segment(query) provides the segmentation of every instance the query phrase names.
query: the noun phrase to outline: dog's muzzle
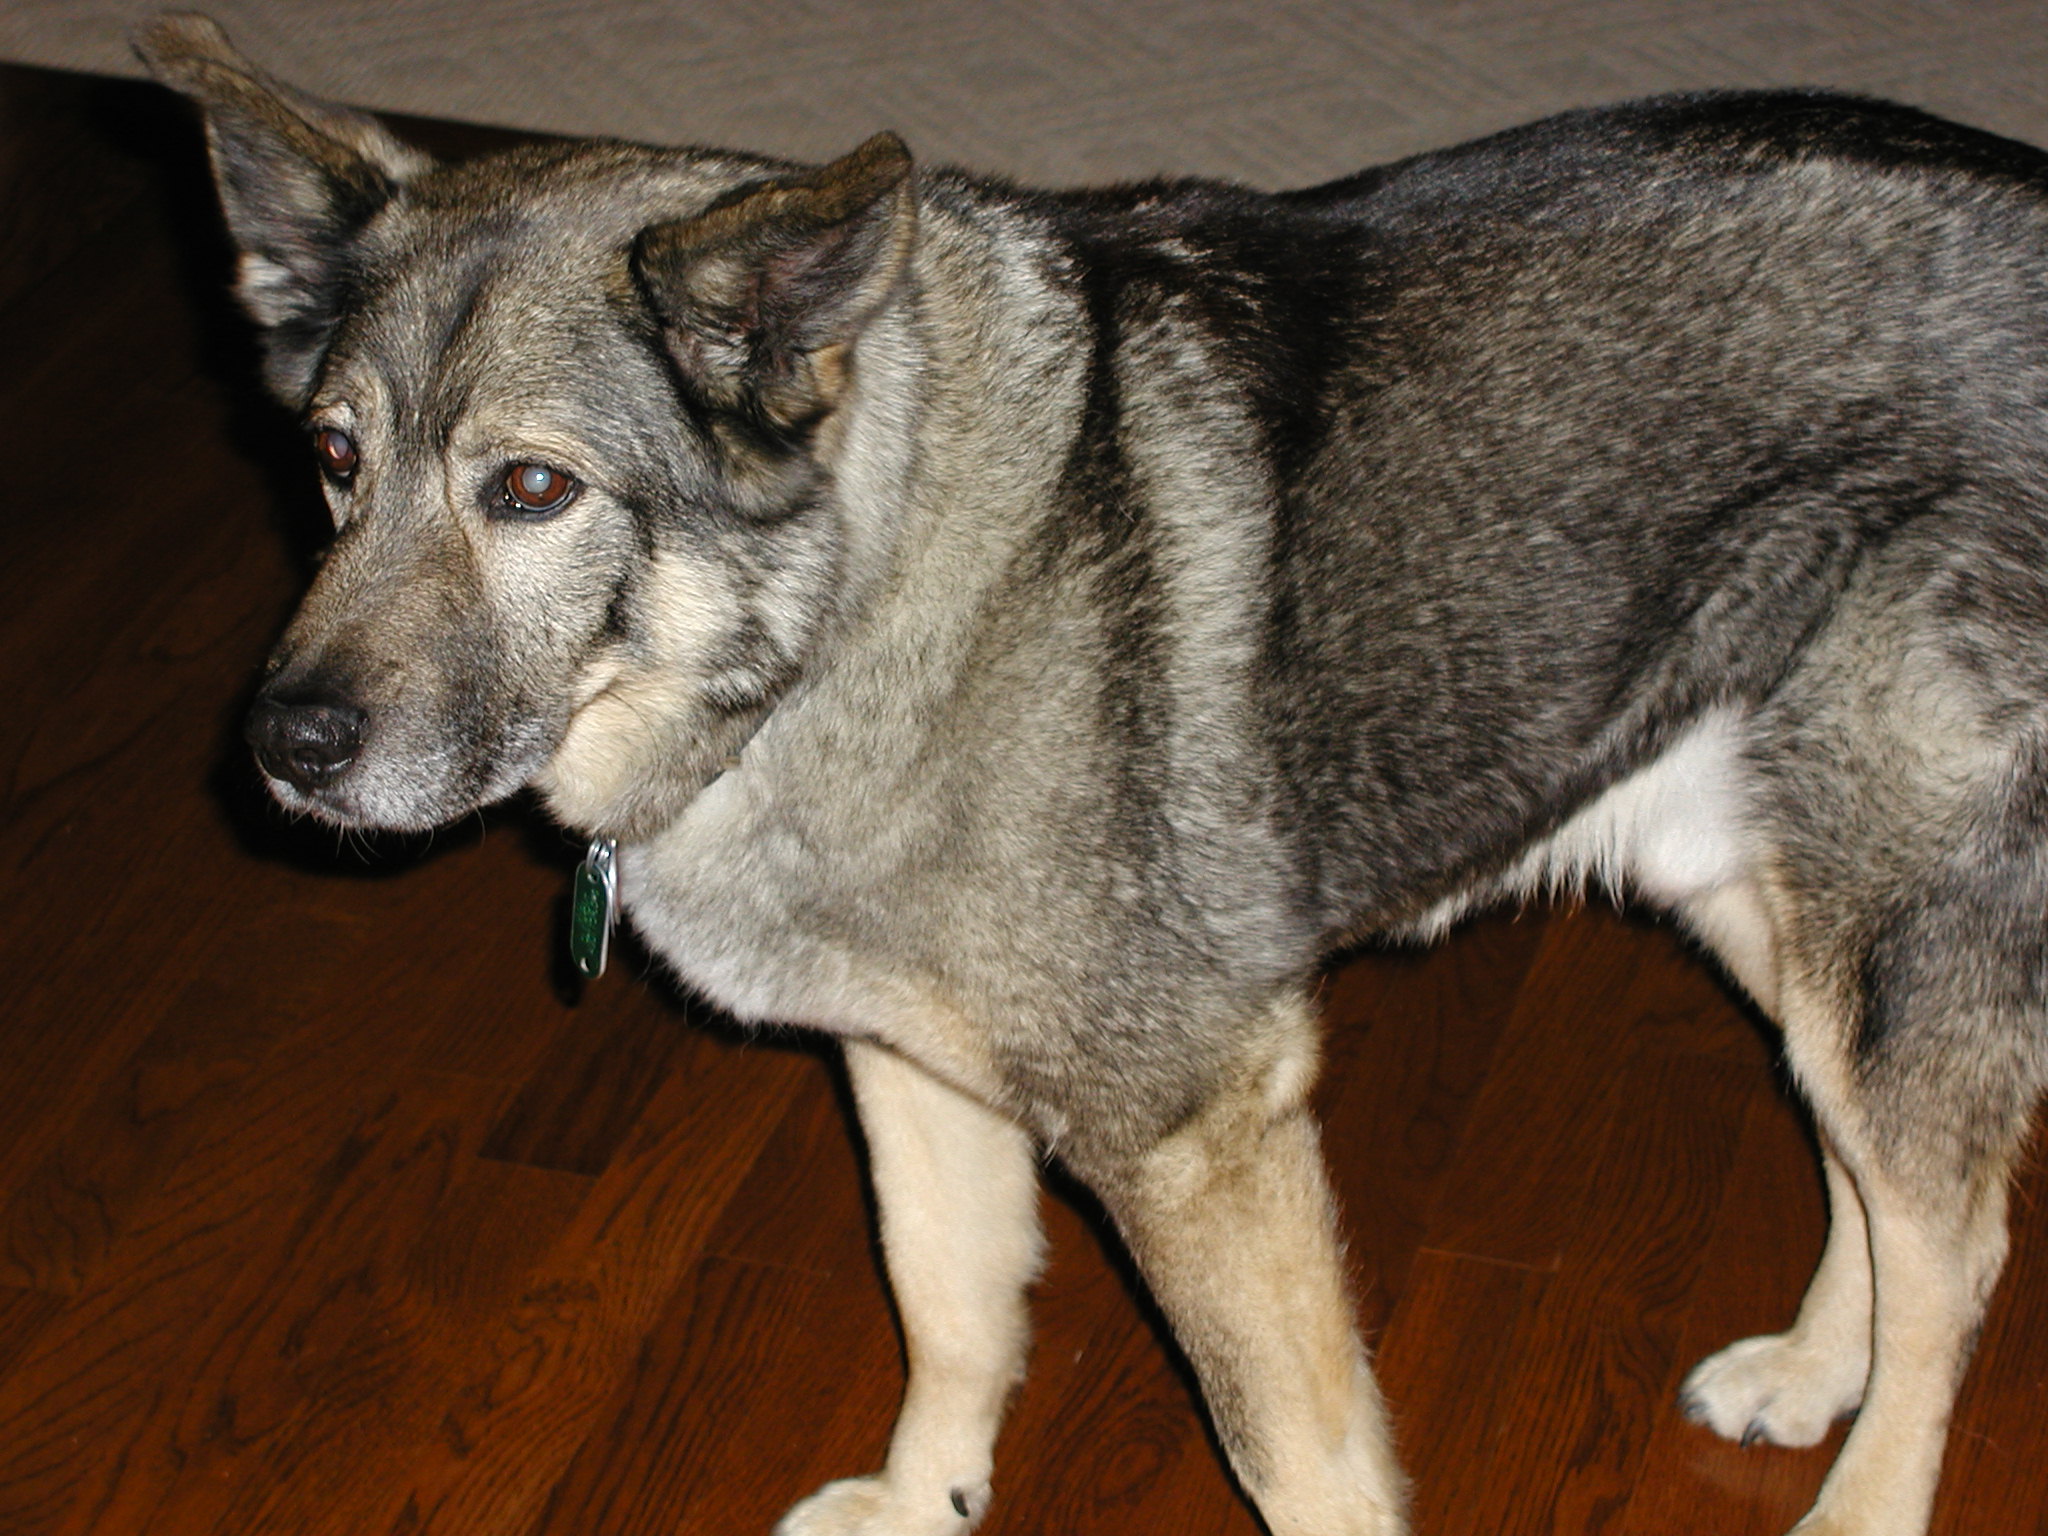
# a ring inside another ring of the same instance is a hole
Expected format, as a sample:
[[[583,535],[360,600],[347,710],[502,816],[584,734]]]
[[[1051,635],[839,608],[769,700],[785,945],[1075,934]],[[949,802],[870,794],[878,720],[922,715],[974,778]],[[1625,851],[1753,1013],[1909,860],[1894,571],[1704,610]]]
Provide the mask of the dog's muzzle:
[[[292,702],[263,695],[257,699],[245,723],[245,736],[265,773],[310,794],[334,782],[352,765],[362,746],[368,716],[361,708],[334,702]]]

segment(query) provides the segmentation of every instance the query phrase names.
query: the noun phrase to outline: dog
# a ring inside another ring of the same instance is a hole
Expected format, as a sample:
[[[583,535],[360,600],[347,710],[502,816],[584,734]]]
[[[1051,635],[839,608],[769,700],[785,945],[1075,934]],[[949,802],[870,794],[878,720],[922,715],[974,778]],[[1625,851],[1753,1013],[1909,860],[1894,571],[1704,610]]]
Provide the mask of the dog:
[[[1285,195],[1190,180],[1051,194],[919,165],[886,133],[822,168],[722,152],[560,142],[440,165],[363,116],[270,81],[203,18],[167,17],[139,42],[157,76],[198,100],[270,387],[305,420],[337,534],[268,670],[246,731],[278,802],[348,828],[431,828],[527,787],[592,843],[599,934],[612,901],[685,982],[742,1019],[802,1024],[843,1038],[912,1374],[884,1466],[796,1503],[782,1536],[958,1536],[989,1507],[994,1433],[1025,1356],[1025,1291],[1040,1262],[1036,1161],[1055,1156],[1100,1195],[1195,1369],[1229,1463],[1277,1536],[1395,1536],[1405,1489],[1347,1292],[1308,1093],[1319,1051],[1310,988],[1331,954],[1370,935],[1430,936],[1478,904],[1593,880],[1663,909],[1775,1020],[1820,1132],[1832,1233],[1789,1331],[1733,1345],[1691,1373],[1682,1406],[1721,1435],[1805,1446],[1857,1412],[1801,1536],[1917,1536],[1929,1523],[1955,1390],[2005,1254],[2007,1185],[2048,1065],[2048,157],[1904,108],[1816,93],[1700,94],[1582,112]]]

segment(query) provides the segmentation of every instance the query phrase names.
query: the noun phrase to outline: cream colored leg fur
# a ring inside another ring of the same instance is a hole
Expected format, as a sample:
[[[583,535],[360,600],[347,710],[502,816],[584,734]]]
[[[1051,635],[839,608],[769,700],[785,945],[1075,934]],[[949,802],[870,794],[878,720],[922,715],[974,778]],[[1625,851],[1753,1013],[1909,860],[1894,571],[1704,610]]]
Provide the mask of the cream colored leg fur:
[[[994,1440],[1007,1399],[1023,1372],[1028,1334],[1025,1291],[1041,1264],[1037,1165],[1031,1141],[1019,1127],[882,1047],[851,1041],[845,1052],[869,1156],[885,1256],[903,1328],[909,1369],[907,1390],[882,1473],[833,1483],[793,1508],[777,1527],[778,1536],[953,1536],[972,1528],[989,1506]]]

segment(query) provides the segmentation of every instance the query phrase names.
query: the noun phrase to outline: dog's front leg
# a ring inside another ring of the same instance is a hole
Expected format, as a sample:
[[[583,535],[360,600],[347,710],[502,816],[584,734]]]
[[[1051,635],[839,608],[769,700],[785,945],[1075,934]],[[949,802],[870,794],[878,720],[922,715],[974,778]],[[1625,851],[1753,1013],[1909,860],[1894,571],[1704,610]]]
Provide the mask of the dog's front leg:
[[[1111,1158],[1083,1171],[1112,1210],[1141,1269],[1199,1375],[1219,1439],[1274,1536],[1398,1536],[1405,1531],[1405,1485],[1393,1454],[1382,1402],[1356,1328],[1315,1121],[1306,1104],[1314,1054],[1313,1027],[1304,1006],[1279,1008],[1279,1048],[1162,1141],[1135,1158]]]
[[[1022,1374],[1027,1345],[1026,1288],[1037,1272],[1042,1249],[1036,1160],[1031,1140],[1020,1127],[884,1048],[850,1041],[845,1055],[868,1150],[888,1271],[905,1336],[909,1383],[882,1473],[832,1483],[791,1509],[777,1527],[777,1536],[959,1536],[977,1523],[989,1505],[993,1444],[1007,1399]]]

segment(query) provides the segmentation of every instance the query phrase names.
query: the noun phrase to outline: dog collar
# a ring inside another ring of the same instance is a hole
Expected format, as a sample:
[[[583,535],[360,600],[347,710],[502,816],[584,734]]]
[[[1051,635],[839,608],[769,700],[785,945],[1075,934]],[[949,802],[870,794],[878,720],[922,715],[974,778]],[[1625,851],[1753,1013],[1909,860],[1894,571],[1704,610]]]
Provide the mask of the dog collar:
[[[602,975],[607,962],[609,937],[618,915],[616,838],[600,835],[592,839],[572,881],[569,939],[572,960],[579,974],[593,980]],[[742,765],[738,749],[722,759],[707,784]],[[738,745],[742,750],[765,721],[765,711]]]
[[[609,934],[616,921],[618,905],[616,839],[601,836],[593,839],[575,873],[571,892],[569,941],[572,960],[579,973],[590,980],[601,976],[607,963]]]

